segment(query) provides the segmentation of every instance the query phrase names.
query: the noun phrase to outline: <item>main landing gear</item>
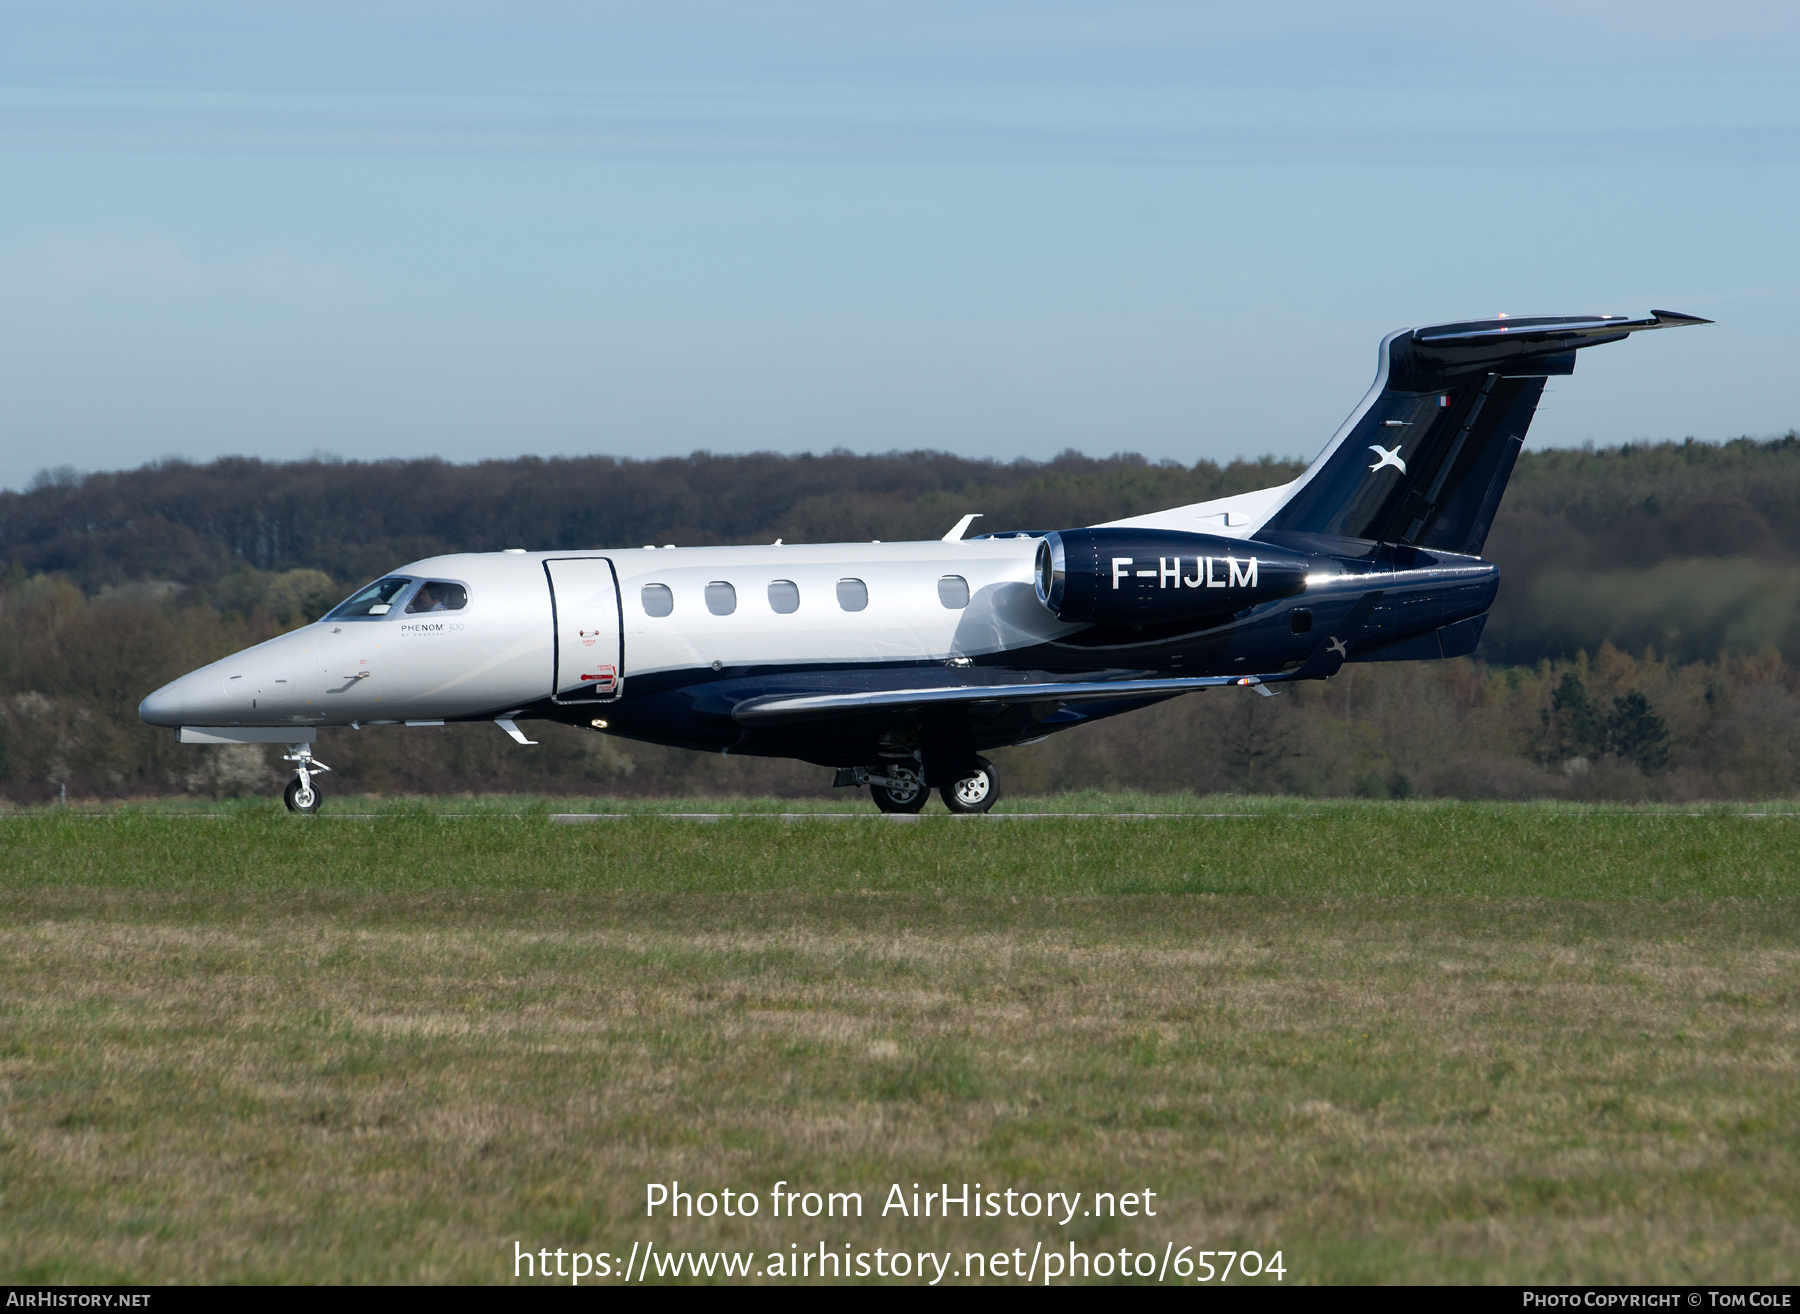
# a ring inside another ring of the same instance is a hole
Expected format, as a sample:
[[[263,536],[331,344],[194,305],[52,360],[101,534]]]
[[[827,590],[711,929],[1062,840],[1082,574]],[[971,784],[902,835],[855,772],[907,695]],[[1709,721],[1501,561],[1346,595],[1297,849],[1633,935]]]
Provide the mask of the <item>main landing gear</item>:
[[[313,758],[310,744],[290,744],[290,750],[281,760],[295,763],[296,779],[288,784],[283,796],[286,807],[293,812],[310,815],[318,811],[323,796],[313,780],[314,773],[329,771],[329,767]]]
[[[952,784],[940,786],[940,796],[952,813],[975,814],[987,812],[999,798],[997,776],[992,765],[986,758],[977,757],[977,770]]]
[[[878,809],[886,813],[917,814],[929,800],[931,789],[925,784],[922,771],[916,764],[890,762],[874,768],[843,768],[838,771],[836,783],[843,786],[866,784]],[[975,814],[987,812],[999,798],[997,775],[991,762],[984,758],[977,758],[978,767],[973,773],[939,789],[940,796],[952,813]]]
[[[882,769],[882,778],[878,780],[872,773],[869,778],[871,796],[879,810],[889,813],[919,813],[929,798],[930,791],[923,781],[922,773],[917,767],[891,764]]]

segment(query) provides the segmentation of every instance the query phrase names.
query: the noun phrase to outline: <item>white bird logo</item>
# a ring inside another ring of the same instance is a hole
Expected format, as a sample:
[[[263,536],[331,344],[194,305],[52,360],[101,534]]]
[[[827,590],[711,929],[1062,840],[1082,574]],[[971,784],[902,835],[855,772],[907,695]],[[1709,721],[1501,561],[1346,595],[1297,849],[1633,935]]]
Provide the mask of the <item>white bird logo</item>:
[[[1375,464],[1369,467],[1370,471],[1375,471],[1387,466],[1392,466],[1398,469],[1402,474],[1406,474],[1406,463],[1400,458],[1401,444],[1390,451],[1377,445],[1371,445],[1369,450],[1377,454],[1379,459]]]
[[[1328,641],[1327,650],[1347,659],[1347,645],[1345,640],[1339,637],[1333,637]]]

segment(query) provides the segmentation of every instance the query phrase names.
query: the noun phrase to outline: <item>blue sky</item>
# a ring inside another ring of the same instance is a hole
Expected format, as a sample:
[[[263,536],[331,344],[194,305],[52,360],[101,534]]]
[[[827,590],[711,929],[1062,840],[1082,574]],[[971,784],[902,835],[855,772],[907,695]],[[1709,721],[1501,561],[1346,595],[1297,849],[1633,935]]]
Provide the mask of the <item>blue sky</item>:
[[[124,468],[167,456],[444,456],[934,447],[1004,458],[1138,450],[1153,459],[1313,454],[1368,386],[1379,336],[1402,325],[1487,314],[1688,311],[1720,323],[1593,350],[1545,401],[1534,444],[1780,432],[1799,423],[1800,7],[1773,4],[1513,3],[1503,8],[1423,4],[580,4],[113,4],[8,0],[0,19],[0,485],[20,487],[41,467]]]

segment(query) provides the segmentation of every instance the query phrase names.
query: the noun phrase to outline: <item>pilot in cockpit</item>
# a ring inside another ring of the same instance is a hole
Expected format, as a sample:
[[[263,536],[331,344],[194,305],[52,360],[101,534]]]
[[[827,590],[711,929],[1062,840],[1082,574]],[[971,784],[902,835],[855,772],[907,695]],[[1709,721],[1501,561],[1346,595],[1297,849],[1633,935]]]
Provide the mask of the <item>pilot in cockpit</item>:
[[[442,611],[447,609],[445,601],[439,594],[435,585],[427,582],[420,589],[408,606],[406,611],[414,613]]]

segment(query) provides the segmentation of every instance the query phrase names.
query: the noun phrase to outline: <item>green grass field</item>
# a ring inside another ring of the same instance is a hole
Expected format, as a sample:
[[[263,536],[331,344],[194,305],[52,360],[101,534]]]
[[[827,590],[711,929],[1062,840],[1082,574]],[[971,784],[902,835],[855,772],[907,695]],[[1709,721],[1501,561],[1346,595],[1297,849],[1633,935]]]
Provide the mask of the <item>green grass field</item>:
[[[661,805],[742,814],[710,824],[648,816],[554,825],[558,811],[655,812],[651,806],[503,801],[367,805],[372,820],[295,819],[249,804],[209,817],[145,810],[0,817],[0,1276],[9,1281],[512,1281],[515,1246],[624,1254],[643,1241],[676,1251],[923,1250],[1107,1249],[1281,1252],[1287,1281],[1793,1282],[1800,1271],[1800,816],[1538,806],[1104,798],[1011,802],[1013,811],[1185,811],[1163,819],[781,820],[795,803]],[[888,1185],[979,1182],[984,1190],[1157,1192],[1156,1218],[882,1218]],[[645,1183],[675,1180],[686,1190],[760,1192],[756,1218],[646,1219]],[[861,1191],[862,1220],[771,1218],[766,1193],[784,1179],[790,1191]]]

